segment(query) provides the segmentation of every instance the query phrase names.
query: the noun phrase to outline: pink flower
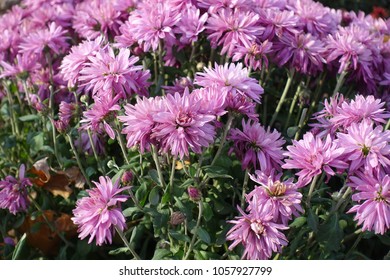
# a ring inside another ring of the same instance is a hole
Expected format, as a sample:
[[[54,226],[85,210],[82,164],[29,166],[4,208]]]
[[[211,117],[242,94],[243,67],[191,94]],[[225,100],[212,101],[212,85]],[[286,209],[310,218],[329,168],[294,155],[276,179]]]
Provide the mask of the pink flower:
[[[74,103],[68,103],[62,100],[59,106],[59,110],[58,117],[59,115],[59,120],[54,122],[55,127],[61,132],[66,131],[68,128],[76,107]]]
[[[80,153],[85,153],[89,155],[93,155],[93,151],[91,141],[88,134],[86,130],[81,130],[80,133],[80,138],[76,139],[75,144],[76,145],[79,152]],[[105,154],[105,147],[106,141],[101,134],[99,134],[93,131],[91,131],[92,141],[95,148],[96,154],[101,155]]]
[[[146,86],[145,84],[140,84],[139,81],[145,82],[145,78],[149,78],[149,71],[142,71],[142,66],[136,66],[134,65],[140,58],[130,55],[129,49],[120,49],[118,55],[115,55],[114,51],[110,46],[106,50],[100,50],[95,57],[90,56],[89,58],[90,62],[86,62],[84,67],[80,72],[79,82],[82,82],[82,86],[86,86],[87,91],[91,90],[94,95],[99,91],[109,92],[113,91],[117,94],[124,98],[128,95],[138,92],[139,88]]]
[[[237,46],[243,46],[250,45],[262,32],[262,28],[258,23],[259,15],[251,12],[245,12],[236,9],[234,10],[226,8],[227,9],[219,9],[216,13],[212,13],[207,22],[206,31],[209,34],[208,37],[212,47],[222,46],[221,55],[227,54],[230,58],[232,56],[234,47]]]
[[[19,179],[17,179],[12,176],[8,176],[3,180],[0,181],[0,208],[4,209],[8,209],[12,214],[16,215],[16,213],[26,211],[29,205],[28,194],[27,186],[32,186],[31,181],[27,178],[25,178],[25,167],[23,163],[19,170]]]
[[[272,51],[272,43],[267,40],[260,44],[254,43],[250,44],[252,45],[238,46],[236,47],[235,52],[232,58],[233,61],[237,61],[244,58],[244,62],[247,67],[256,70],[261,70],[263,67],[268,68],[268,59],[266,55]]]
[[[290,178],[286,181],[281,181],[282,173],[276,174],[273,169],[268,176],[260,171],[256,171],[254,175],[249,175],[252,180],[259,185],[255,186],[254,190],[247,195],[246,199],[250,201],[256,198],[258,207],[257,211],[268,213],[272,215],[274,222],[287,225],[289,220],[291,220],[293,215],[297,218],[303,211],[301,204],[302,194],[297,190],[298,186],[293,183],[293,178]],[[249,205],[253,205],[250,202]]]
[[[90,130],[100,134],[104,130],[108,134],[111,139],[115,139],[115,133],[110,124],[116,116],[116,111],[120,111],[120,106],[117,104],[118,96],[116,98],[112,99],[109,94],[105,94],[100,98],[97,97],[91,109],[88,110],[83,113],[83,118],[80,122],[81,126],[80,129],[86,130],[90,129]]]
[[[233,250],[237,245],[241,244],[245,248],[241,259],[258,260],[265,260],[271,258],[273,252],[281,252],[282,246],[286,246],[288,243],[286,236],[279,230],[285,230],[289,228],[281,224],[273,223],[273,217],[269,214],[267,215],[256,210],[259,208],[257,196],[255,193],[249,207],[251,209],[248,215],[242,209],[238,207],[241,216],[237,217],[233,220],[227,222],[234,224],[227,234],[226,240],[234,242],[229,246],[229,250]]]
[[[220,91],[217,87],[213,86],[212,87],[202,88],[194,90],[191,94],[194,102],[200,102],[200,112],[206,114],[214,115],[217,116],[221,116],[227,113],[226,108],[227,104],[226,100],[227,96],[227,91]]]
[[[163,1],[153,0],[146,2],[146,1],[139,5],[139,8],[131,13],[128,21],[130,22],[131,29],[134,34],[134,38],[140,46],[142,44],[146,53],[151,47],[153,51],[157,51],[160,40],[164,40],[166,44],[171,45],[176,41],[175,35],[173,31],[175,26],[180,20],[181,16],[174,8],[169,1]]]
[[[249,77],[249,72],[247,68],[243,68],[242,63],[234,64],[230,64],[230,66],[227,62],[224,66],[215,64],[215,68],[204,68],[205,73],[200,72],[196,73],[196,75],[194,83],[201,86],[205,87],[209,87],[214,85],[218,87],[222,90],[231,91],[233,95],[239,94],[244,95],[257,102],[260,103],[260,98],[264,91],[256,79]]]
[[[67,49],[69,45],[67,42],[68,38],[65,34],[68,33],[61,26],[57,26],[53,21],[47,29],[42,29],[34,32],[30,34],[24,39],[20,45],[20,53],[33,53],[37,54],[42,55],[45,48],[49,48],[52,52],[58,55],[63,52]]]
[[[345,151],[346,157],[350,162],[350,171],[354,171],[363,166],[368,170],[377,169],[381,165],[385,167],[390,165],[390,130],[384,131],[382,126],[373,127],[373,123],[367,120],[358,124],[354,123],[347,129],[347,133],[338,133],[337,135],[340,148],[341,146]]]
[[[93,182],[97,187],[87,190],[89,197],[83,197],[76,202],[76,207],[73,211],[74,216],[71,220],[78,226],[79,238],[82,239],[90,235],[88,243],[91,243],[94,238],[96,238],[96,244],[100,246],[104,243],[112,244],[112,239],[115,227],[122,231],[126,226],[125,219],[120,208],[120,203],[126,201],[128,197],[127,195],[120,195],[121,192],[130,188],[119,188],[119,180],[113,183],[109,177],[99,176],[99,182]]]
[[[351,208],[347,213],[356,213],[355,220],[357,220],[359,225],[363,225],[362,230],[364,231],[368,230],[369,231],[373,230],[377,234],[384,234],[390,229],[390,176],[382,171],[371,173],[357,173],[357,176],[350,176],[351,185],[356,192],[352,197],[352,200],[359,203]]]
[[[286,142],[281,138],[281,134],[275,130],[271,132],[269,127],[267,130],[257,122],[246,121],[242,120],[242,124],[243,130],[233,129],[230,132],[229,139],[234,141],[234,146],[229,151],[229,153],[235,152],[236,155],[242,163],[242,169],[253,168],[256,170],[260,169],[265,172],[268,172],[273,169],[281,170],[283,155],[282,145]]]
[[[319,136],[313,136],[312,132],[308,132],[303,136],[303,140],[298,140],[300,141],[293,140],[293,145],[287,147],[288,151],[283,154],[291,158],[285,160],[286,163],[281,167],[285,169],[296,169],[301,170],[295,174],[299,176],[297,184],[301,186],[307,185],[311,181],[313,177],[320,174],[324,171],[329,176],[335,175],[335,173],[331,167],[335,168],[339,171],[346,169],[348,166],[344,159],[344,148],[340,148],[336,142],[332,142],[331,137],[327,136],[324,143]]]
[[[194,6],[190,6],[192,7],[183,11],[182,17],[178,25],[175,30],[176,34],[181,34],[180,42],[184,44],[190,44],[198,40],[198,36],[205,28],[205,23],[208,18],[208,14],[204,13],[200,16],[200,10],[195,8]]]
[[[124,127],[122,130],[122,134],[126,134],[127,143],[127,147],[130,148],[135,146],[139,146],[140,152],[143,153],[147,150],[150,150],[150,145],[156,142],[151,138],[152,131],[156,124],[158,123],[154,121],[154,115],[164,110],[162,107],[162,100],[160,97],[152,98],[137,98],[137,101],[135,105],[129,104],[125,104],[125,115],[117,118],[124,123]]]
[[[38,56],[32,53],[26,53],[22,54],[18,54],[16,57],[15,65],[11,64],[10,64],[3,60],[0,61],[0,64],[3,68],[0,75],[0,79],[6,77],[15,77],[26,78],[29,74],[29,73],[34,71],[41,67],[38,61]]]
[[[256,112],[256,103],[246,96],[238,94],[234,94],[230,91],[228,91],[226,99],[226,110],[234,114],[247,116],[250,119],[254,121],[258,121],[258,115]]]
[[[173,81],[173,86],[161,86],[165,89],[165,93],[168,94],[174,94],[177,92],[181,94],[183,94],[187,87],[191,92],[194,87],[192,79],[188,77],[180,77],[182,78],[175,79],[174,83]]]
[[[215,120],[215,116],[201,113],[200,103],[193,101],[187,90],[182,97],[178,92],[174,95],[167,95],[164,101],[165,110],[157,113],[153,115],[153,121],[157,123],[153,131],[152,137],[159,141],[163,152],[170,152],[172,155],[177,156],[181,159],[185,156],[189,156],[189,148],[196,153],[201,153],[203,147],[207,147],[214,141],[215,133],[215,127],[210,123]]]
[[[225,8],[235,9],[235,8],[239,10],[248,10],[251,6],[253,1],[249,0],[197,0],[198,3],[197,3],[200,8],[204,8],[207,9],[210,14],[214,13],[219,10]]]

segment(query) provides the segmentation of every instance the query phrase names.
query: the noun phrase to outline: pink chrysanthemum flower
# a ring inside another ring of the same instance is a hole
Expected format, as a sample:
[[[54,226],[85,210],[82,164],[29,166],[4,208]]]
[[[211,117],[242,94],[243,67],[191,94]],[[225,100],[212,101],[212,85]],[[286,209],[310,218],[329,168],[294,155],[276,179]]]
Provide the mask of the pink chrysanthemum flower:
[[[184,44],[190,44],[198,40],[198,35],[205,30],[205,24],[208,18],[208,14],[206,13],[200,15],[200,10],[195,8],[193,5],[191,8],[184,10],[182,17],[178,25],[175,30],[175,33],[181,34],[180,42]]]
[[[80,154],[87,154],[93,156],[93,152],[92,143],[93,143],[95,150],[98,155],[102,155],[105,154],[105,147],[106,141],[102,135],[93,131],[91,131],[92,144],[87,131],[81,129],[80,133],[80,137],[75,140],[75,144]]]
[[[227,8],[232,9],[242,10],[246,11],[250,9],[252,5],[253,4],[251,0],[197,0],[197,5],[201,8],[209,9],[207,10],[211,14],[212,14],[221,9]]]
[[[262,32],[262,28],[258,23],[259,15],[251,12],[245,12],[235,9],[236,10],[228,9],[221,9],[212,14],[207,21],[206,30],[208,34],[208,39],[210,42],[212,47],[222,46],[221,55],[227,54],[230,58],[232,56],[234,47],[237,46],[243,46],[250,45]]]
[[[294,68],[298,71],[305,74],[312,74],[323,70],[323,65],[326,61],[323,56],[324,56],[325,48],[323,43],[319,40],[314,37],[310,34],[304,34],[300,33],[300,34],[289,35],[283,36],[273,45],[275,55],[274,58],[280,67],[288,63]]]
[[[38,62],[38,56],[32,53],[27,53],[23,54],[17,54],[15,64],[10,64],[3,60],[0,60],[0,64],[3,68],[3,69],[0,73],[0,79],[6,77],[13,77],[26,78],[30,72],[32,72],[40,68],[41,67],[39,63]]]
[[[347,133],[338,133],[337,136],[340,147],[343,147],[347,156],[346,158],[350,161],[350,171],[354,171],[363,166],[368,170],[377,169],[382,165],[383,167],[390,166],[390,130],[384,131],[382,126],[374,127],[372,122],[367,120],[360,123],[354,123],[347,129]]]
[[[17,179],[12,176],[8,176],[3,180],[0,181],[0,208],[4,209],[8,209],[12,214],[16,215],[16,213],[26,211],[29,205],[28,194],[27,186],[33,186],[29,179],[25,177],[25,167],[23,163],[19,170],[19,179]]]
[[[234,52],[232,59],[234,62],[244,58],[244,62],[247,67],[256,70],[261,70],[263,67],[268,68],[268,61],[267,54],[272,52],[272,43],[267,40],[259,44],[253,43],[247,47],[247,45],[243,46],[237,46]]]
[[[165,93],[168,94],[174,94],[177,92],[181,94],[183,94],[187,87],[190,90],[188,91],[192,91],[194,87],[192,79],[188,77],[180,77],[182,78],[175,79],[174,83],[173,81],[173,86],[163,86],[161,87],[165,89]]]
[[[302,194],[298,190],[298,186],[293,183],[293,177],[285,181],[281,181],[282,173],[276,174],[273,169],[268,176],[260,171],[256,171],[255,175],[249,174],[251,180],[260,185],[255,186],[254,190],[249,193],[246,198],[249,201],[256,198],[258,202],[257,204],[259,208],[256,210],[258,211],[271,214],[274,222],[287,225],[289,220],[291,220],[293,216],[298,217],[303,211],[301,205]],[[250,202],[249,205],[253,205]]]
[[[344,129],[348,128],[351,124],[361,122],[365,120],[368,120],[377,124],[385,124],[390,117],[390,113],[386,112],[384,107],[385,103],[371,95],[365,97],[361,95],[356,95],[354,99],[348,102],[344,101],[338,109],[337,113],[329,121],[335,125],[342,126]]]
[[[239,94],[244,95],[257,102],[260,103],[260,98],[264,91],[256,79],[249,77],[249,72],[247,68],[243,67],[241,63],[235,64],[230,64],[226,63],[224,66],[216,64],[214,68],[205,68],[204,71],[206,72],[197,72],[194,83],[201,86],[205,87],[209,87],[214,85],[220,88],[220,89],[232,92],[233,95]]]
[[[228,222],[234,224],[227,234],[226,240],[234,242],[229,246],[229,250],[233,250],[237,245],[241,244],[245,248],[241,259],[258,260],[265,260],[271,258],[273,252],[281,252],[282,246],[286,246],[288,243],[286,236],[281,231],[289,228],[281,224],[273,223],[273,217],[269,214],[267,215],[262,212],[257,211],[259,206],[257,197],[254,195],[249,208],[252,209],[248,214],[238,207],[241,216],[238,217]]]
[[[67,42],[68,38],[66,35],[67,31],[62,28],[61,26],[57,26],[53,21],[47,29],[42,29],[34,32],[30,34],[21,42],[20,47],[20,53],[33,53],[41,55],[46,48],[50,49],[53,53],[58,54],[62,53],[67,49],[69,45]]]
[[[95,39],[96,40],[90,41],[84,41],[78,45],[72,47],[69,54],[63,58],[60,68],[61,73],[65,81],[68,81],[68,87],[74,87],[77,83],[78,78],[81,70],[85,67],[85,63],[89,61],[89,56],[94,56],[100,51],[104,37],[100,36]]]
[[[110,124],[112,120],[116,117],[116,111],[120,111],[120,106],[117,104],[118,100],[118,96],[113,99],[107,93],[100,98],[96,98],[92,108],[88,110],[83,113],[83,118],[80,122],[80,129],[86,130],[90,129],[90,130],[100,134],[104,131],[108,134],[111,139],[115,139],[115,133]]]
[[[87,0],[76,5],[75,9],[75,13],[73,19],[73,27],[80,36],[84,38],[92,40],[103,34],[106,39],[107,39],[119,34],[119,27],[122,23],[121,18],[120,20],[121,15],[120,11],[119,11],[114,8],[113,1],[109,0]]]
[[[127,21],[119,27],[119,31],[120,31],[119,35],[115,37],[115,42],[117,42],[113,45],[118,48],[127,48],[133,46],[137,41],[134,37],[134,32],[132,28],[132,23],[129,21]]]
[[[117,118],[124,123],[124,127],[122,130],[122,134],[126,134],[127,143],[127,147],[130,148],[135,146],[139,146],[140,152],[143,153],[146,151],[150,150],[150,145],[155,143],[151,137],[152,131],[157,123],[153,120],[153,116],[158,113],[163,111],[162,104],[162,100],[160,97],[150,98],[137,98],[137,101],[135,105],[129,104],[125,105],[125,115]]]
[[[146,53],[151,47],[153,51],[157,51],[160,40],[164,40],[167,45],[173,45],[176,40],[173,30],[175,26],[180,20],[181,16],[174,8],[169,1],[151,0],[153,1],[144,2],[140,4],[138,9],[130,13],[129,21],[134,34],[133,36],[140,46],[142,44]]]
[[[95,237],[96,240],[96,244],[100,246],[106,243],[111,244],[115,229],[115,227],[122,231],[126,226],[125,219],[120,207],[120,203],[125,202],[129,196],[119,194],[124,190],[129,189],[129,187],[123,188],[119,188],[119,180],[113,183],[109,177],[99,176],[99,182],[93,182],[97,187],[86,191],[90,195],[87,197],[83,197],[76,202],[76,207],[73,211],[74,217],[72,217],[72,221],[78,226],[79,238],[82,239],[90,235],[88,243],[92,242]]]
[[[147,85],[140,85],[138,81],[139,78],[138,71],[142,71],[142,66],[136,66],[134,65],[140,58],[130,55],[130,50],[126,49],[120,49],[118,54],[116,56],[112,48],[108,47],[108,48],[97,53],[95,57],[90,56],[89,58],[90,62],[85,63],[86,66],[81,70],[79,80],[84,87],[85,84],[87,91],[92,90],[93,95],[100,91],[112,91],[124,98],[125,97],[133,93],[138,93],[138,89]],[[145,75],[149,78],[149,72],[144,70]]]
[[[228,93],[225,91],[221,91],[216,87],[212,86],[212,87],[203,88],[194,90],[191,94],[194,102],[200,102],[200,109],[201,113],[214,115],[217,116],[221,116],[227,113],[226,108],[227,104],[226,100]]]
[[[352,200],[358,202],[359,204],[352,207],[347,213],[356,213],[355,220],[357,220],[359,225],[363,225],[362,230],[374,231],[377,234],[385,234],[390,228],[390,176],[382,171],[380,171],[373,174],[363,173],[357,173],[358,176],[350,176],[351,185],[357,193],[352,196]]]
[[[234,146],[230,149],[229,153],[235,152],[236,155],[242,163],[242,169],[252,168],[256,170],[260,169],[267,173],[272,169],[281,170],[283,155],[282,145],[286,142],[281,138],[281,134],[275,130],[272,133],[269,128],[267,130],[257,122],[246,121],[242,120],[242,131],[239,129],[232,129],[228,138],[234,142]]]
[[[228,90],[226,100],[226,110],[238,116],[243,115],[254,121],[258,121],[258,115],[256,112],[256,103],[246,96],[238,94],[234,94]]]
[[[264,28],[264,32],[262,33],[260,37],[262,41],[268,40],[272,41],[276,35],[278,37],[286,36],[286,34],[294,34],[299,32],[299,18],[295,15],[293,11],[275,9],[271,9],[263,9],[259,10],[259,14],[260,16],[259,21],[260,25]]]
[[[164,105],[167,109],[162,112],[158,112],[153,115],[153,119],[157,124],[153,130],[152,137],[155,137],[159,141],[163,152],[170,152],[172,155],[177,156],[181,159],[185,156],[189,156],[189,148],[196,153],[201,153],[203,147],[207,147],[214,141],[215,135],[215,127],[210,123],[215,120],[215,116],[207,114],[201,114],[200,103],[194,103],[187,90],[182,96],[177,93],[174,95],[167,95],[164,101]]]
[[[311,132],[307,132],[303,137],[303,139],[298,141],[293,140],[293,145],[287,147],[288,151],[283,154],[290,158],[285,160],[286,163],[281,167],[285,169],[296,169],[301,170],[295,174],[299,176],[298,181],[298,185],[302,186],[307,185],[311,181],[313,177],[320,174],[324,171],[329,176],[335,175],[335,173],[331,167],[335,168],[339,171],[346,169],[348,166],[344,159],[344,148],[340,148],[337,143],[332,141],[330,136],[328,134],[324,143],[319,136],[314,137]]]
[[[59,112],[58,114],[59,118],[57,121],[53,121],[55,126],[58,131],[63,132],[67,130],[69,126],[70,122],[75,111],[76,107],[74,103],[68,103],[62,100],[59,106]]]

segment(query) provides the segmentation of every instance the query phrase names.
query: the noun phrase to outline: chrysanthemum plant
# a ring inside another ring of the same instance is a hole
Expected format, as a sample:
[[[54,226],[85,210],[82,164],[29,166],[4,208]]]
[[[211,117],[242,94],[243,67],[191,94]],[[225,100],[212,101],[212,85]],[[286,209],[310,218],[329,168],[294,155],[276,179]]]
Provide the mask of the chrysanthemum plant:
[[[311,0],[237,1],[134,0],[36,1],[26,0],[0,16],[0,92],[1,96],[0,171],[0,246],[1,258],[118,259],[389,259],[390,245],[390,132],[389,128],[390,42],[390,21],[364,14],[331,9]]]

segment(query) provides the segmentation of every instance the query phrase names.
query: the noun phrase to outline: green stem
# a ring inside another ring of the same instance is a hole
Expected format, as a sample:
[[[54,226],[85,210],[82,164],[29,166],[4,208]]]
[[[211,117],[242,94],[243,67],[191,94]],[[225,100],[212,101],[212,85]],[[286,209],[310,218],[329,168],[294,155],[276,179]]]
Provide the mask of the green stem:
[[[19,129],[15,111],[14,109],[14,105],[13,98],[12,98],[10,90],[7,84],[4,81],[3,86],[6,92],[9,104],[9,109],[11,117],[10,116],[11,123],[11,127],[14,135],[19,136]]]
[[[62,162],[60,155],[58,151],[57,139],[56,134],[56,129],[54,123],[54,95],[53,88],[50,84],[49,88],[50,90],[50,94],[49,105],[50,113],[52,132],[53,144],[55,157],[56,157],[58,164],[62,170],[62,167],[63,169]],[[45,127],[45,122],[44,125]]]
[[[141,259],[137,253],[135,251],[130,245],[128,241],[124,235],[122,231],[122,230],[119,229],[117,225],[114,225],[115,229],[120,237],[124,243],[136,260],[141,260]]]
[[[352,192],[352,189],[349,187],[348,187],[343,195],[337,202],[337,203],[332,212],[336,212],[342,204]]]
[[[152,150],[152,154],[154,162],[155,162],[156,168],[161,185],[165,190],[166,183],[165,185],[165,183],[161,168],[158,157],[158,155],[156,147],[153,144],[151,148]]]
[[[213,49],[212,47],[210,51],[210,56],[209,60],[208,67],[212,67],[214,63],[215,51],[214,47]]]
[[[200,226],[201,220],[203,213],[203,204],[202,200],[199,200],[198,205],[199,210],[196,225],[193,231],[193,235],[187,252],[184,257],[184,260],[186,260],[190,257],[189,256],[193,249],[195,242],[197,238],[198,231]]]
[[[332,95],[333,97],[337,94],[344,83],[345,78],[348,72],[344,70],[337,78],[337,83]]]
[[[300,93],[301,93],[301,89],[302,85],[300,82],[298,87],[296,91],[292,102],[290,106],[289,112],[286,123],[286,127],[289,127],[290,123],[290,120],[293,112]]]
[[[115,124],[115,128],[118,142],[120,146],[124,159],[129,166],[130,163],[128,159],[125,145],[123,140],[122,135],[120,132],[120,130],[119,126],[116,121]]]
[[[169,184],[171,197],[173,197],[173,189],[174,179],[175,171],[176,159],[176,155],[174,158],[173,156],[172,165],[170,177]],[[185,163],[183,161],[183,167]]]
[[[281,109],[287,95],[289,89],[292,83],[293,77],[294,79],[295,69],[293,68],[289,70],[288,77],[288,78],[283,92],[276,109],[273,115],[269,126],[272,127]]]
[[[81,163],[81,161],[78,154],[73,142],[70,135],[68,134],[66,134],[72,150],[74,154],[78,165],[80,170],[84,177],[89,187],[92,188],[92,186],[91,182],[84,169]]]
[[[245,174],[244,179],[242,192],[241,199],[241,209],[244,209],[246,198],[245,200],[246,191],[248,186],[249,178],[249,174],[248,170],[245,170]]]
[[[308,109],[306,108],[305,107],[302,111],[301,117],[298,125],[298,129],[295,135],[294,139],[297,140],[299,139],[300,135],[300,133],[305,123],[306,117],[306,116]]]
[[[385,127],[385,130],[388,130],[390,127],[390,119],[389,119]]]
[[[320,178],[321,174],[319,174],[315,176],[312,181],[310,186],[306,202],[309,207],[310,207],[311,203],[311,199],[313,194],[313,192],[317,184],[318,179]]]
[[[87,129],[87,131],[89,139],[91,146],[95,159],[98,164],[99,168],[103,175],[106,175],[106,171],[104,165],[101,160],[100,161],[96,151],[96,146],[95,148],[94,142],[92,138],[92,135],[90,129]]]
[[[224,130],[220,143],[219,147],[215,156],[211,164],[212,167],[216,162],[216,161],[219,157],[223,149],[228,133],[232,125],[234,119],[234,115],[231,113],[229,113],[227,122],[225,126]]]

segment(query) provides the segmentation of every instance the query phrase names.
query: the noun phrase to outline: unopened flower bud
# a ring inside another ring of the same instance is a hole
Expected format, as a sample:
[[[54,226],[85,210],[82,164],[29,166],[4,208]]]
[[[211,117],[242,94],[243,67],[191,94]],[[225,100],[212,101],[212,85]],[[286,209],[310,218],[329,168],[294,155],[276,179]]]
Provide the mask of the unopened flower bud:
[[[201,194],[200,190],[198,188],[191,186],[190,186],[187,191],[188,191],[189,198],[193,201],[198,201],[200,200],[202,195]]]
[[[170,218],[170,219],[169,223],[174,226],[178,225],[184,222],[185,218],[185,215],[181,212],[173,212]]]
[[[124,172],[124,173],[121,178],[121,180],[122,184],[127,186],[132,184],[133,182],[134,176],[133,172],[129,170],[129,171]]]

